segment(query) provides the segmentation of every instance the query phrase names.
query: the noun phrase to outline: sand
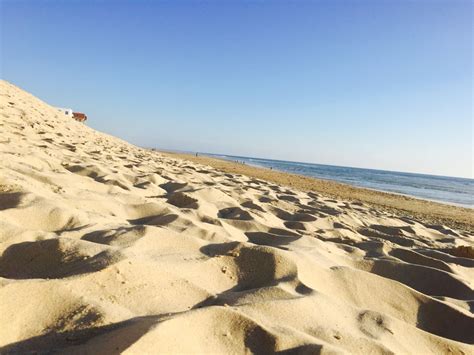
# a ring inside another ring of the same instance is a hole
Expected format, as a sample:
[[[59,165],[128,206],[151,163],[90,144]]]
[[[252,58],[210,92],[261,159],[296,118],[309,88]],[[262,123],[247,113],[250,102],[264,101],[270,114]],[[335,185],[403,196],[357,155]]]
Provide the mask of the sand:
[[[53,107],[3,80],[0,88],[0,353],[46,352],[79,353],[253,353],[297,352],[306,353],[445,353],[466,354],[474,352],[473,282],[474,278],[473,235],[468,228],[455,229],[445,224],[435,224],[369,203],[279,184],[274,182],[143,149],[94,130],[57,112]]]
[[[279,171],[252,166],[207,156],[163,151],[166,156],[176,157],[211,166],[228,173],[238,173],[257,178],[262,179],[301,190],[317,192],[334,198],[367,203],[379,209],[395,213],[402,216],[421,219],[432,224],[445,224],[474,234],[474,209],[430,201],[399,194],[390,193],[369,189],[357,187],[333,181],[317,179],[301,175],[279,172]]]

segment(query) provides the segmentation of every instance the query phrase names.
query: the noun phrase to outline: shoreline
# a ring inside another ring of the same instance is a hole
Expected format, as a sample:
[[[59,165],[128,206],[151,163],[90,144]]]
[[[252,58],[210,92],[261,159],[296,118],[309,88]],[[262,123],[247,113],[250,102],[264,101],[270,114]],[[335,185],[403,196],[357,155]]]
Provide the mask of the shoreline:
[[[445,205],[449,207],[456,207],[463,208],[474,211],[474,206],[470,207],[466,205],[458,204],[453,202],[449,202],[437,200],[415,196],[410,195],[399,192],[390,191],[386,191],[378,189],[354,185],[344,182],[340,182],[336,180],[314,177],[301,174],[295,174],[276,169],[275,171],[286,174],[308,177],[317,180],[332,182],[352,187],[359,189],[363,189],[375,192],[385,193],[400,196],[411,198],[417,200],[431,202],[440,204]],[[272,171],[274,169],[269,169],[265,167],[254,164],[245,163],[244,165],[247,165],[251,167]],[[229,160],[222,158],[214,157],[201,153],[203,157],[204,156],[212,159],[216,159],[226,161],[234,162],[238,164],[237,162]],[[191,154],[189,153],[181,153],[184,154]]]
[[[223,159],[200,155],[196,156],[188,153],[180,153],[161,150],[155,150],[160,153],[172,157],[176,157],[193,162],[210,166],[228,173],[236,173],[272,182],[305,191],[311,191],[321,193],[330,197],[365,203],[399,215],[420,219],[433,224],[441,223],[454,228],[460,229],[474,233],[474,210],[470,208],[461,206],[448,204],[391,192],[386,192],[378,190],[355,186],[330,180],[319,179],[302,175],[294,174],[252,165],[243,164]]]

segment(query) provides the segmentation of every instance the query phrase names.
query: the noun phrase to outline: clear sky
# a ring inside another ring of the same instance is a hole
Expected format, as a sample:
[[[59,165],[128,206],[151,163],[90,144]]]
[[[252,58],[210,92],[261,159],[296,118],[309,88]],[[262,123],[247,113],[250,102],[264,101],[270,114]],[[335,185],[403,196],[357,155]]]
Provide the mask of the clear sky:
[[[473,177],[473,67],[472,2],[455,0],[383,1],[276,1],[41,1],[1,0],[1,77],[54,105],[68,107],[88,113],[90,126],[142,146],[239,155],[455,176]]]

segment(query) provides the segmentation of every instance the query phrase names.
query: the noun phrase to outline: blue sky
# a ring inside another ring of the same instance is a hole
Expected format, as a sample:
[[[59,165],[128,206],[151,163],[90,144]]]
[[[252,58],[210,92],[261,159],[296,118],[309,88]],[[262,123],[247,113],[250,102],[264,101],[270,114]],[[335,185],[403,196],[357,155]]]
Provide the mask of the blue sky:
[[[468,177],[473,177],[472,34],[472,2],[454,0],[394,1],[106,1],[1,1],[1,77],[34,94],[50,104],[69,107],[88,113],[90,126],[142,146],[252,156],[329,164]]]

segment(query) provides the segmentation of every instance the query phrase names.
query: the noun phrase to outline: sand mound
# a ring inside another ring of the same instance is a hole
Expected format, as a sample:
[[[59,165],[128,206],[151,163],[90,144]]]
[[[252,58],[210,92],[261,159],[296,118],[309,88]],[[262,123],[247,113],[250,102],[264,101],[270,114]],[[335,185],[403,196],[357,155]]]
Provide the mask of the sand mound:
[[[0,353],[44,352],[91,353],[152,353],[159,352],[278,353],[474,353],[473,234],[375,208],[363,203],[334,199],[312,192],[305,192],[234,173],[224,173],[211,167],[144,150],[75,122],[40,100],[6,82],[0,82],[0,238]]]

